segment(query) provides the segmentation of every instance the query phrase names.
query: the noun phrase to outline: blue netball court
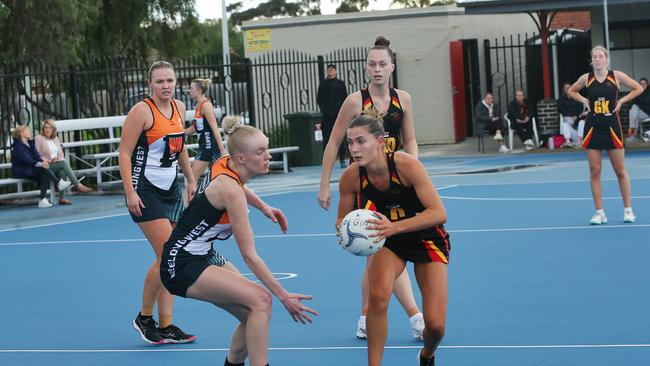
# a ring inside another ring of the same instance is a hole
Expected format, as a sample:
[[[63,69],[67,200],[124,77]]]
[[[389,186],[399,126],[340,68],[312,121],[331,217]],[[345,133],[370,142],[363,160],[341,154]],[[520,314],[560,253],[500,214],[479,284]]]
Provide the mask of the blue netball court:
[[[597,227],[587,225],[593,211],[585,152],[458,157],[426,157],[422,158],[447,207],[452,248],[449,269],[449,299],[446,337],[437,353],[438,365],[565,365],[646,365],[650,359],[650,152],[628,152],[626,163],[632,180],[633,206],[639,219],[633,224],[622,224],[623,209],[614,174],[606,158],[603,163],[604,201],[610,223]],[[144,273],[154,258],[148,243],[126,213],[121,195],[94,197],[73,196],[77,208],[61,208],[55,217],[42,217],[44,210],[28,207],[0,207],[0,305],[3,330],[0,345],[0,365],[222,365],[235,322],[225,311],[201,302],[178,298],[173,321],[198,337],[196,344],[153,346],[143,343],[130,324],[139,310]],[[315,296],[309,304],[321,313],[311,325],[294,324],[280,303],[275,300],[270,337],[270,365],[356,366],[366,364],[366,342],[354,338],[360,303],[360,279],[365,261],[340,249],[334,235],[336,198],[329,212],[319,208],[316,201],[319,167],[304,167],[287,175],[275,174],[253,180],[250,185],[272,205],[283,209],[289,220],[289,231],[286,235],[255,210],[251,214],[258,251],[288,290]],[[384,365],[416,365],[416,355],[421,343],[411,338],[408,319],[397,302],[392,302],[389,315],[389,335],[384,356]],[[248,272],[239,255],[233,239],[217,244],[217,248],[243,272]]]

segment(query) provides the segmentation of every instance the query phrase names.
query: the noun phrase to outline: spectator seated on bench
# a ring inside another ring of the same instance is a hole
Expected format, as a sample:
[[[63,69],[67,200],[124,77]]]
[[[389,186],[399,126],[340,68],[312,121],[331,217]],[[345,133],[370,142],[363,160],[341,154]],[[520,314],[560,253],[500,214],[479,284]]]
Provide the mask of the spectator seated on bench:
[[[505,116],[509,129],[509,133],[510,151],[513,147],[513,138],[512,140],[513,131],[515,131],[525,146],[526,150],[531,150],[538,146],[539,146],[535,122],[535,107],[526,98],[524,91],[522,89],[518,89],[515,94],[515,99],[509,106],[507,115]],[[538,141],[534,142],[533,143],[533,138]]]
[[[42,160],[35,146],[35,142],[31,137],[31,133],[28,126],[22,125],[16,127],[13,133],[14,140],[11,146],[12,174],[14,178],[27,179],[35,181],[39,183],[40,193],[40,199],[38,203],[39,209],[53,206],[46,196],[50,181],[57,183],[57,188],[61,191],[66,190],[72,183],[58,178],[48,169],[49,163]]]
[[[499,152],[504,153],[510,152],[509,151],[505,144],[502,133],[503,127],[503,122],[500,116],[499,108],[497,104],[493,102],[493,97],[492,93],[488,92],[483,100],[476,105],[474,115],[474,123],[475,129],[474,133],[479,139],[479,150],[481,147],[481,143],[483,143],[483,151],[484,147],[483,138],[485,129],[487,128],[499,146]]]
[[[561,147],[577,147],[581,146],[584,133],[584,128],[585,122],[588,116],[588,112],[583,104],[574,100],[569,96],[568,91],[571,85],[570,83],[563,83],[563,95],[557,100],[560,117],[560,132],[563,136],[565,141]]]
[[[56,177],[70,181],[72,186],[80,193],[85,193],[93,191],[92,189],[79,182],[69,164],[64,158],[63,149],[57,134],[56,126],[53,119],[47,119],[42,122],[40,134],[35,137],[37,151],[43,161],[49,164],[48,168]],[[59,204],[66,205],[72,204],[65,197],[65,189],[59,192]]]
[[[650,91],[648,88],[648,80],[644,77],[639,80],[639,82],[643,88],[643,92],[633,100],[633,103],[629,111],[629,127],[626,140],[628,142],[635,142],[637,139],[637,129],[645,142],[650,142],[650,135],[648,135],[647,129],[644,124],[650,123]]]

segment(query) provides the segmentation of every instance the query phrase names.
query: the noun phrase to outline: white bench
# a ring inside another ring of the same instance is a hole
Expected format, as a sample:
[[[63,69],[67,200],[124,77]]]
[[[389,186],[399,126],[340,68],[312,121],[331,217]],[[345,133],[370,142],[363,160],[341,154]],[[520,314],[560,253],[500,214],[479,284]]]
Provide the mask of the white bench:
[[[0,200],[36,196],[40,195],[40,189],[25,191],[24,188],[24,184],[29,184],[30,183],[35,185],[38,184],[34,181],[26,179],[12,178],[5,178],[0,180],[0,187],[7,186],[16,186],[16,192],[4,193],[0,194]],[[50,201],[53,203],[57,202],[56,197],[56,193],[54,187],[54,183],[51,182],[49,191],[50,195]],[[4,163],[0,165],[0,169],[11,169],[11,163]]]

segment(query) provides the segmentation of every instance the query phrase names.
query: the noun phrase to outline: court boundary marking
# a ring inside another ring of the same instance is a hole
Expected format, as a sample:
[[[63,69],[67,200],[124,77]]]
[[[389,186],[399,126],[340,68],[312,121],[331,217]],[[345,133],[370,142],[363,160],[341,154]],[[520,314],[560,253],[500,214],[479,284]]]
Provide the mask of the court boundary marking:
[[[451,196],[441,195],[441,199],[457,200],[480,201],[574,201],[593,200],[593,197],[478,197],[456,196]],[[602,197],[603,200],[621,200],[621,197]],[[650,196],[634,196],[630,199],[650,199]]]
[[[449,233],[453,234],[491,232],[509,232],[532,231],[565,230],[599,230],[624,228],[628,229],[637,228],[645,228],[650,227],[650,224],[644,224],[629,223],[625,224],[584,225],[578,226],[559,226],[537,227],[507,228],[460,229],[446,230]],[[0,247],[11,246],[47,245],[66,244],[99,244],[118,243],[147,242],[146,238],[130,239],[107,239],[93,240],[43,241],[21,242],[14,242],[0,243]],[[254,236],[255,239],[292,238],[309,237],[329,237],[337,235],[334,233],[307,233],[303,234],[281,234],[259,235]]]
[[[625,348],[650,348],[650,344],[646,343],[640,343],[638,344],[569,344],[547,345],[442,345],[437,348],[442,349],[447,349],[451,350],[460,349],[472,349],[476,350],[487,349],[509,350],[516,349],[598,349]],[[229,348],[179,348],[175,349],[169,348],[149,348],[145,349],[0,349],[0,354],[5,353],[112,353],[167,352],[200,352],[229,351]],[[269,351],[328,351],[351,350],[365,350],[368,346],[323,346],[321,347],[269,347]],[[422,345],[397,346],[385,346],[384,349],[421,349]]]

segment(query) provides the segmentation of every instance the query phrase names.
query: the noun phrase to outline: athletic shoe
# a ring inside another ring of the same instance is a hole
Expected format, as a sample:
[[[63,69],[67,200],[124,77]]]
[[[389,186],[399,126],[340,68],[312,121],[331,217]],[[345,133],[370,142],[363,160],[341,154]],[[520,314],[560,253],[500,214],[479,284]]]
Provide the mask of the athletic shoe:
[[[62,192],[63,191],[70,187],[71,183],[70,181],[66,180],[60,179],[57,185],[58,190]]]
[[[418,352],[417,357],[418,365],[421,366],[435,366],[435,356],[430,359],[428,359],[422,356],[422,349]]]
[[[163,343],[190,343],[195,341],[197,337],[194,335],[187,334],[180,329],[176,326],[172,324],[165,328],[158,328],[158,331],[163,340]]]
[[[636,219],[636,218],[635,214],[631,211],[624,211],[624,217],[623,222],[626,223],[634,223]]]
[[[413,338],[420,340],[423,339],[422,332],[423,334],[424,327],[424,323],[423,314],[421,313],[417,313],[409,319],[409,320],[411,326]]]
[[[498,141],[502,141],[503,139],[503,137],[501,133],[500,132],[496,132],[493,138],[494,140]]]
[[[508,153],[510,151],[505,145],[501,145],[499,148],[499,152],[502,153]]]
[[[535,145],[531,139],[528,139],[524,141],[524,143],[526,150],[531,150],[533,149]]]
[[[599,225],[606,224],[607,222],[607,218],[605,214],[601,214],[597,212],[596,212],[591,219],[590,222],[591,225]]]
[[[360,316],[358,320],[358,325],[356,335],[357,338],[361,339],[365,339],[367,338],[366,331],[366,323],[365,318],[364,316]]]
[[[149,343],[154,344],[160,344],[165,343],[158,330],[156,321],[151,317],[144,317],[139,313],[135,320],[132,323],[134,328],[140,335],[143,340]]]
[[[39,200],[38,205],[39,208],[47,208],[52,206],[52,205],[47,198],[42,198],[44,199]]]
[[[637,142],[638,140],[636,136],[630,136],[626,138],[625,137],[625,142]]]

